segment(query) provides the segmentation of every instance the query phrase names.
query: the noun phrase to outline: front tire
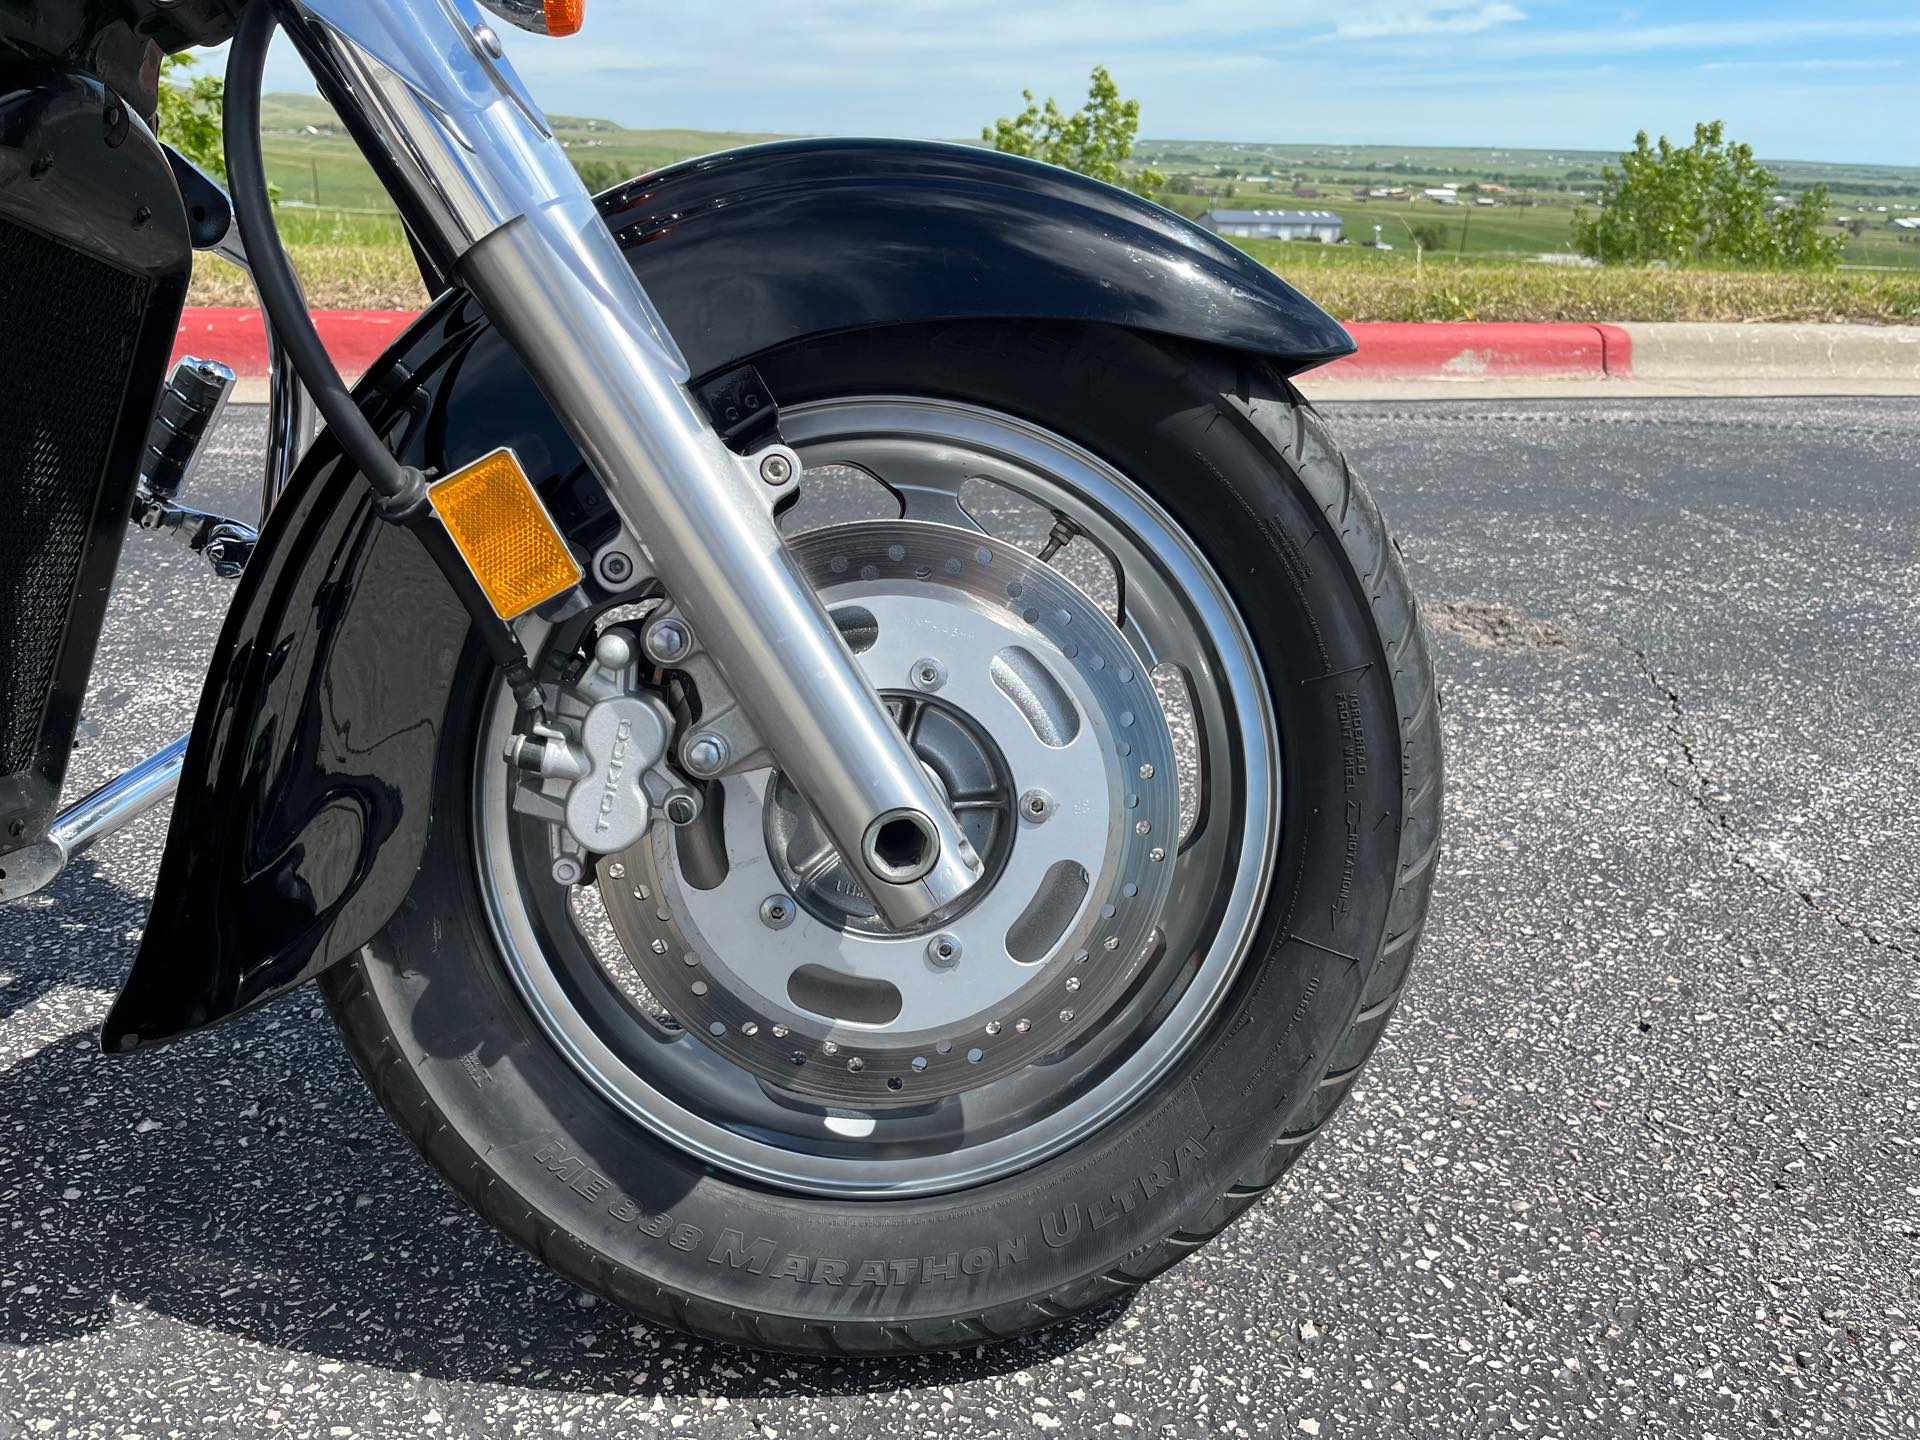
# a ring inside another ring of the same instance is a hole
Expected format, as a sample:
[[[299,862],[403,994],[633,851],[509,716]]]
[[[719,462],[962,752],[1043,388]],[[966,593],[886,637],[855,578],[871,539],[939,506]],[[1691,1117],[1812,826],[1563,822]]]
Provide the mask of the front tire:
[[[469,655],[452,703],[430,842],[410,900],[379,939],[323,981],[348,1049],[386,1108],[448,1182],[497,1227],[578,1283],[659,1323],[750,1345],[821,1354],[942,1349],[1015,1335],[1123,1295],[1208,1240],[1280,1178],[1344,1097],[1395,1007],[1424,921],[1439,836],[1441,767],[1435,682],[1406,573],[1378,513],[1309,406],[1263,362],[1096,327],[973,323],[837,337],[776,354],[759,366],[783,407],[850,395],[907,395],[964,403],[1017,417],[1082,446],[1148,491],[1213,566],[1252,638],[1280,736],[1282,811],[1261,910],[1223,996],[1194,1040],[1128,1108],[1038,1163],[980,1184],[899,1199],[800,1193],[745,1179],[687,1153],[615,1106],[552,1041],[509,976],[480,891],[472,776],[489,673]]]

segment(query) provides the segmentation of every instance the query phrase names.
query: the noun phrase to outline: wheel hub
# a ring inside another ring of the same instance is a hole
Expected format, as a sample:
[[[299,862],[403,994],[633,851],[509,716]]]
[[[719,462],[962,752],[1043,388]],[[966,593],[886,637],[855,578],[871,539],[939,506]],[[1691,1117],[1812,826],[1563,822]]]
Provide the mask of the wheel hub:
[[[602,901],[626,957],[667,1011],[696,1038],[783,1094],[865,1110],[916,1105],[972,1089],[1061,1053],[1116,1005],[1160,947],[1157,921],[1171,883],[1179,801],[1171,736],[1154,687],[1116,627],[1083,593],[1037,559],[958,527],[891,521],[816,531],[793,542],[795,555],[989,864],[966,904],[911,935],[886,929],[785,778],[767,770],[727,778],[697,833],[657,830],[603,868]]]
[[[824,926],[867,935],[926,934],[969,910],[992,887],[1011,848],[1014,800],[1003,756],[984,728],[962,712],[914,691],[881,691],[891,715],[910,740],[938,790],[954,808],[959,826],[984,862],[982,879],[952,908],[930,918],[908,932],[895,932],[886,922],[853,869],[832,845],[815,815],[785,774],[775,774],[764,807],[764,830],[769,856],[786,893]]]

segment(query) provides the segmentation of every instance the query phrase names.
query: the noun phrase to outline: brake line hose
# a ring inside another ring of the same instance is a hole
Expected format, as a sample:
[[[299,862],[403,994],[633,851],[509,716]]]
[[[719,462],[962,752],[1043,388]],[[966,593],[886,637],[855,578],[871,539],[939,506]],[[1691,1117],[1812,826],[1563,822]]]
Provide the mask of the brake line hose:
[[[383,443],[353,399],[313,325],[301,287],[280,240],[271,207],[260,143],[260,100],[265,57],[277,22],[269,0],[255,0],[241,9],[229,53],[223,108],[224,138],[234,206],[251,271],[264,308],[292,364],[342,451],[364,474],[375,493],[375,506],[383,518],[406,525],[426,506],[426,481],[419,469],[401,464]]]

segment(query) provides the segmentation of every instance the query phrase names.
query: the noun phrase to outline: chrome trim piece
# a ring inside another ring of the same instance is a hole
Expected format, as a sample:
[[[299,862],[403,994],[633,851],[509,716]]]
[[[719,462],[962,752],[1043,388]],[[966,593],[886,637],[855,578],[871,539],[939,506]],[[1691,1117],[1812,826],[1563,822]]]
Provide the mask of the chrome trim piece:
[[[46,836],[36,844],[0,858],[0,903],[16,900],[39,890],[56,878],[75,856],[173,796],[179,783],[188,737],[183,736],[93,791],[57,815]]]

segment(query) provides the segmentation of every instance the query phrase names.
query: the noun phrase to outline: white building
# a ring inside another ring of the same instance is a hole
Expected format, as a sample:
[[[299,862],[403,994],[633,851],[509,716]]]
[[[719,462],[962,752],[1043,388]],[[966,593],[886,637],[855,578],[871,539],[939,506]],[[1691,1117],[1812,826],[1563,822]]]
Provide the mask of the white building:
[[[1322,210],[1301,211],[1212,209],[1197,218],[1200,226],[1226,237],[1269,238],[1292,240],[1316,240],[1326,243],[1338,243],[1343,237],[1343,222],[1337,213]]]

